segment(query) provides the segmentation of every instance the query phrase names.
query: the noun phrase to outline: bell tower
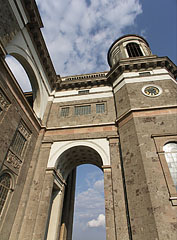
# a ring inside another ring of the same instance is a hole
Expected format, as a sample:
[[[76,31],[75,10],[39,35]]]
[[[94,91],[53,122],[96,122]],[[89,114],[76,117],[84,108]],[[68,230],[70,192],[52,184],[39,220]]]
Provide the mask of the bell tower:
[[[108,80],[112,85],[113,89],[116,113],[116,121],[118,129],[121,161],[122,161],[124,191],[126,203],[127,215],[127,220],[129,228],[130,239],[142,239],[146,240],[153,239],[159,239],[164,240],[168,239],[175,240],[176,236],[175,223],[176,225],[177,201],[177,183],[176,178],[177,170],[177,159],[175,154],[173,160],[168,160],[165,150],[167,145],[172,144],[177,147],[176,104],[176,98],[177,94],[176,81],[177,70],[175,66],[168,57],[159,57],[152,54],[149,45],[145,39],[136,35],[127,35],[120,38],[113,43],[108,52],[108,62],[111,68],[108,74]],[[173,162],[173,166],[169,164],[169,161]]]

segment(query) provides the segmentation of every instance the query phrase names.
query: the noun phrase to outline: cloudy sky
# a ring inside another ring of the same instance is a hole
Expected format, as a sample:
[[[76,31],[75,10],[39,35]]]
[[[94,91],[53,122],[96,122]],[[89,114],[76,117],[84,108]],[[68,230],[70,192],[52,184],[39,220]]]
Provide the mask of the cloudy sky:
[[[177,25],[176,0],[64,0],[37,0],[37,2],[44,26],[42,30],[51,57],[57,73],[62,76],[110,70],[107,61],[107,52],[112,42],[122,35],[131,33],[141,35],[146,38],[149,43],[153,53],[159,56],[169,56],[171,60],[177,63],[176,48],[177,36],[176,38]],[[23,89],[26,91],[30,88],[25,81],[21,70],[16,65],[12,59],[8,59],[10,66],[14,69]]]
[[[150,45],[153,54],[160,56],[167,56],[177,64],[177,35],[177,12],[177,0],[63,0],[37,0],[37,2],[44,26],[42,30],[50,55],[57,73],[62,76],[103,71],[110,70],[107,61],[107,52],[113,41],[125,34],[137,34],[146,38]],[[105,239],[104,218],[103,176],[100,171],[90,166],[85,167],[81,166],[78,172],[78,182],[83,183],[77,186],[76,197],[76,208],[73,240],[91,240]],[[28,91],[30,87],[25,78],[22,71],[13,59],[9,58],[7,60],[20,83],[23,90]]]
[[[74,219],[73,236],[73,240],[106,240],[105,227],[104,192],[104,186],[103,175],[102,171],[98,168],[92,165],[80,165],[77,170],[77,175],[75,207]]]

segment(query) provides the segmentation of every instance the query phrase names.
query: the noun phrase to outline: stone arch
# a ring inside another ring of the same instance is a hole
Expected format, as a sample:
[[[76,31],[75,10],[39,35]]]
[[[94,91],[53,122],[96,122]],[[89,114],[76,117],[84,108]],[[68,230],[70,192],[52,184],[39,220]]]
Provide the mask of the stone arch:
[[[26,72],[28,77],[31,84],[33,95],[33,108],[35,112],[38,117],[41,117],[42,110],[41,97],[42,87],[39,80],[39,74],[36,67],[34,62],[30,55],[22,48],[16,45],[8,45],[6,48],[8,54],[14,57],[23,67]]]
[[[63,156],[64,152],[75,147],[86,147],[92,149],[99,155],[101,159],[99,164],[95,162],[95,165],[101,168],[103,166],[108,166],[111,164],[110,163],[109,142],[105,139],[94,139],[92,140],[82,140],[84,141],[77,140],[73,142],[74,141],[57,142],[53,144],[51,150],[49,158],[48,167],[48,168],[52,168],[58,169],[58,166],[61,166],[60,162],[63,158]],[[86,160],[85,163],[87,163]]]
[[[48,224],[46,236],[45,240],[53,240],[57,239],[56,236],[60,236],[61,240],[71,239],[72,235],[73,214],[74,210],[75,185],[76,175],[76,167],[82,164],[92,164],[97,166],[102,170],[104,166],[109,166],[110,159],[109,158],[109,145],[106,139],[95,139],[91,140],[87,140],[72,142],[73,141],[59,142],[54,143],[51,149],[51,153],[49,157],[48,168],[53,168],[57,171],[59,178],[63,180],[66,184],[65,183],[61,189],[60,187],[56,190],[54,185],[51,198],[52,200],[55,193],[55,198],[50,207],[51,210],[49,219]],[[57,217],[59,224],[55,225]],[[60,212],[60,216],[56,214],[56,212]]]

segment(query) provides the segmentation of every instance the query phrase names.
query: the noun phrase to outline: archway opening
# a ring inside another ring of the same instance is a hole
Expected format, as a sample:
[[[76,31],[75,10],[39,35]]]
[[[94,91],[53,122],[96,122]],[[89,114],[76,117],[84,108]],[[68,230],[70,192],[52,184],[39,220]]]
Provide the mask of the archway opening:
[[[84,164],[77,167],[76,182],[75,201],[74,212],[73,231],[72,240],[80,240],[78,239],[91,240],[89,239],[95,240],[99,239],[106,240],[105,221],[105,214],[104,191],[104,181],[103,172],[97,167],[93,165],[88,164]]]
[[[31,107],[35,110],[39,109],[40,102],[39,89],[37,81],[34,73],[29,63],[21,56],[17,54],[10,54],[12,55],[7,55],[5,59],[8,65],[16,79],[27,100]]]
[[[106,239],[105,228],[105,218],[104,195],[104,186],[103,173],[102,169],[103,163],[102,159],[98,151],[91,147],[84,145],[76,145],[78,146],[71,147],[61,153],[56,162],[57,175],[56,176],[61,184],[58,190],[58,197],[59,201],[51,202],[51,214],[49,218],[47,229],[46,240],[52,240],[56,239],[65,240],[85,239],[84,235],[87,234],[89,238],[91,235],[95,238],[92,239]],[[87,196],[92,203],[89,208],[88,203],[83,204],[82,214],[85,220],[85,223],[82,223],[82,235],[81,230],[78,226],[77,221],[79,221],[81,215],[76,215],[79,210],[78,206],[79,202],[79,196],[81,196],[79,191],[82,187],[77,185],[77,191],[75,192],[76,180],[76,168],[78,171],[78,177],[78,182],[85,184],[85,191],[83,188],[83,196],[88,192],[93,194]],[[73,224],[74,206],[74,202],[76,202],[75,225],[74,236],[73,233]],[[75,193],[76,193],[76,201],[75,200]],[[79,239],[78,233],[81,237]],[[83,178],[84,175],[87,178]],[[56,223],[54,228],[54,222]],[[95,199],[92,200],[93,196]],[[83,171],[84,167],[86,169]],[[55,214],[58,212],[60,214]]]
[[[24,68],[20,63],[19,61],[15,59],[16,58],[10,55],[7,55],[5,61],[6,59],[6,61],[8,65],[15,77],[20,86],[24,93],[25,92],[31,92],[32,90],[31,84],[28,76]]]

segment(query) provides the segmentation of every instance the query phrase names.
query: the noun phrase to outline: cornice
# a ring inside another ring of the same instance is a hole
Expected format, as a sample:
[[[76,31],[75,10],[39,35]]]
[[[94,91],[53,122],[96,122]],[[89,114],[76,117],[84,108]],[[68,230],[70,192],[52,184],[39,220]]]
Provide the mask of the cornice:
[[[138,71],[148,71],[155,69],[166,68],[174,77],[175,79],[177,76],[177,66],[167,57],[157,57],[156,55],[152,55],[150,56],[125,59],[120,60],[110,71],[107,75],[108,82],[112,83],[114,80],[118,78],[121,74],[125,72]]]
[[[85,88],[93,86],[105,86],[109,85],[107,81],[107,80],[106,76],[108,72],[100,72],[98,73],[86,74],[70,76],[61,78],[61,82],[58,82],[56,87],[56,91],[63,90],[72,89],[76,89]]]
[[[35,0],[22,0],[21,2],[23,6],[26,13],[27,18],[30,23],[34,23],[40,28],[44,27],[42,21],[42,19],[41,19],[39,11],[37,6]]]
[[[43,37],[42,33],[40,29],[41,27],[42,29],[43,25],[37,6],[34,0],[23,0],[22,2],[28,18],[29,23],[28,21],[27,27],[31,36],[31,38],[33,42],[39,58],[42,65],[47,76],[50,86],[53,91],[54,87],[55,89],[56,83],[59,79],[58,79],[52,62],[48,51]]]

